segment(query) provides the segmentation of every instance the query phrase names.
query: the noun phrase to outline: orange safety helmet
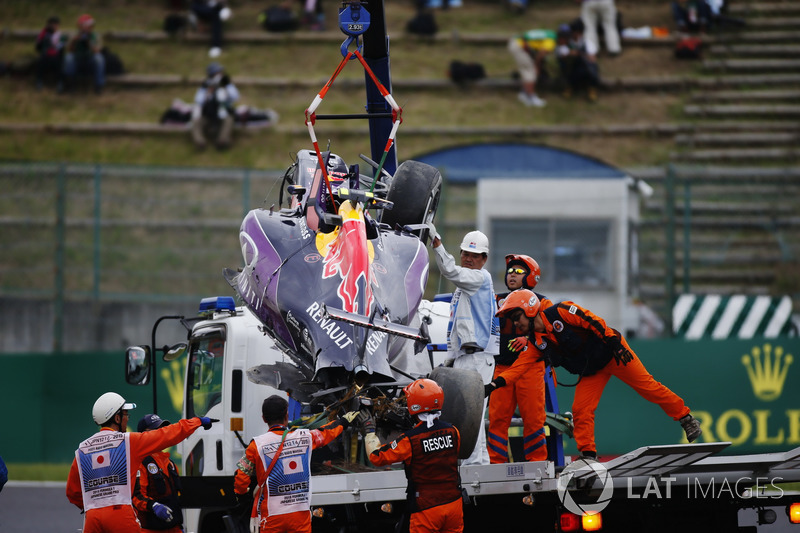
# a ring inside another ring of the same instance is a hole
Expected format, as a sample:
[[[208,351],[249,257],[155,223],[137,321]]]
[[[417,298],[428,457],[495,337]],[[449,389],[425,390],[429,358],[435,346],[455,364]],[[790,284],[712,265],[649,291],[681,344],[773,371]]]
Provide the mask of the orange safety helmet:
[[[415,415],[422,412],[438,411],[442,409],[444,398],[444,393],[441,387],[434,381],[430,379],[418,379],[406,386],[403,390],[407,399],[407,407],[410,414]]]
[[[509,313],[516,309],[521,309],[528,318],[533,318],[540,312],[541,304],[539,298],[532,291],[525,289],[520,289],[512,292],[506,297],[502,305],[495,315],[499,317],[504,317]]]
[[[528,289],[532,289],[535,288],[541,276],[541,270],[537,261],[527,255],[509,254],[505,256],[506,266],[508,269],[510,263],[515,262],[520,262],[525,265],[529,272],[523,281],[523,286]]]

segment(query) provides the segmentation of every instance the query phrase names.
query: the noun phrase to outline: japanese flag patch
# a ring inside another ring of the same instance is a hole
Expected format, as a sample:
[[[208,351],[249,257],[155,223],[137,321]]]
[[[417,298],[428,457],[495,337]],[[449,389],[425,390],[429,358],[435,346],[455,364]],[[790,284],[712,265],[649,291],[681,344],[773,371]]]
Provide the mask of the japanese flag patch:
[[[94,469],[106,467],[110,466],[110,450],[99,452],[91,455],[92,461],[92,468]]]
[[[302,473],[304,470],[302,460],[298,457],[289,457],[282,460],[284,474]]]

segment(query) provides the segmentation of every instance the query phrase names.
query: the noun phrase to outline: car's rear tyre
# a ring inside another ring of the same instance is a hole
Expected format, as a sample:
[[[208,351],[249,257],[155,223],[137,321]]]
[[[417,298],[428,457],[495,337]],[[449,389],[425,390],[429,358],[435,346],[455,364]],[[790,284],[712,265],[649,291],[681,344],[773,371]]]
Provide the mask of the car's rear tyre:
[[[402,227],[409,224],[422,224],[433,220],[440,198],[442,183],[442,177],[438,169],[430,165],[417,161],[409,160],[400,164],[391,181],[386,199],[394,203],[392,210],[383,210],[381,222],[388,224],[393,228],[398,225]]]
[[[480,424],[484,423],[483,416],[484,394],[484,385],[481,377],[478,372],[471,370],[447,367],[437,367],[430,373],[430,378],[438,383],[444,391],[444,405],[442,411],[442,419],[455,425],[459,431],[461,439],[459,454],[459,459],[465,459],[470,456],[475,446],[479,434]]]

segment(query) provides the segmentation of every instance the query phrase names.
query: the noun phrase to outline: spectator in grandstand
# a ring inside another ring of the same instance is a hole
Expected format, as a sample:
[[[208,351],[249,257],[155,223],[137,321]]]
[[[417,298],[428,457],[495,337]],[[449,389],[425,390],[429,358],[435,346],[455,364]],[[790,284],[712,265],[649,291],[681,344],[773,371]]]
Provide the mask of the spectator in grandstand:
[[[594,44],[595,49],[599,50],[598,24],[602,25],[607,53],[611,56],[615,56],[621,54],[621,47],[619,31],[617,24],[617,11],[614,0],[582,0],[581,17],[585,26],[585,40]]]
[[[219,57],[221,53],[222,39],[222,32],[223,22],[229,19],[232,13],[224,0],[192,0],[190,7],[191,13],[196,22],[201,21],[209,26],[211,37],[211,47],[209,51],[209,57],[214,58]]]
[[[677,31],[681,33],[705,33],[710,29],[712,18],[712,11],[710,5],[704,0],[675,0],[672,4],[672,12]]]
[[[556,48],[556,55],[562,75],[567,85],[563,93],[564,98],[570,98],[575,91],[586,89],[588,99],[593,102],[598,99],[599,71],[596,58],[597,50],[594,44],[584,38],[584,24],[581,18],[577,18],[569,25],[561,25],[557,36],[558,44]]]
[[[541,74],[546,56],[555,49],[556,41],[556,33],[550,30],[538,29],[533,29],[520,34],[516,35],[509,40],[508,49],[516,62],[522,85],[522,91],[518,94],[518,98],[525,106],[542,107],[546,106],[546,101],[540,98],[536,92],[536,83]]]
[[[63,66],[64,82],[59,84],[59,92],[70,88],[77,74],[81,73],[92,74],[94,79],[94,88],[96,93],[101,94],[105,84],[105,59],[102,53],[102,41],[100,35],[94,31],[95,21],[90,14],[81,14],[77,20],[78,32],[69,39],[65,47],[65,53]]]
[[[324,29],[325,16],[322,4],[322,0],[299,0],[302,6],[303,12],[303,21],[304,26],[313,31],[323,31]]]
[[[54,76],[57,81],[61,81],[63,50],[66,38],[59,29],[60,23],[60,18],[56,16],[52,16],[47,19],[45,27],[41,30],[36,40],[35,49],[38,55],[35,72],[36,72],[36,86],[37,90],[42,88],[46,78],[50,78]]]
[[[235,105],[240,97],[238,89],[232,82],[222,66],[216,62],[211,62],[207,68],[207,76],[196,93],[192,113],[191,133],[193,142],[200,149],[204,149],[210,139],[220,149],[228,148],[231,144],[234,121]]]

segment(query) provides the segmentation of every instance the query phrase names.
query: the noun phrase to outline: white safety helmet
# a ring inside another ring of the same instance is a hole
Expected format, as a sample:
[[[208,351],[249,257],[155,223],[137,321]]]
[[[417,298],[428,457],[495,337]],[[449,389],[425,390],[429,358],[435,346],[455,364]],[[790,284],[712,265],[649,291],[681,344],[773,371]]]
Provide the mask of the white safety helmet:
[[[460,246],[460,250],[475,253],[484,253],[488,254],[489,250],[489,244],[488,237],[483,233],[479,231],[471,231],[465,235]]]
[[[116,413],[122,409],[129,410],[135,408],[137,404],[131,403],[127,403],[121,395],[113,392],[107,392],[99,397],[94,404],[92,411],[92,416],[96,424],[102,425],[109,421]]]

